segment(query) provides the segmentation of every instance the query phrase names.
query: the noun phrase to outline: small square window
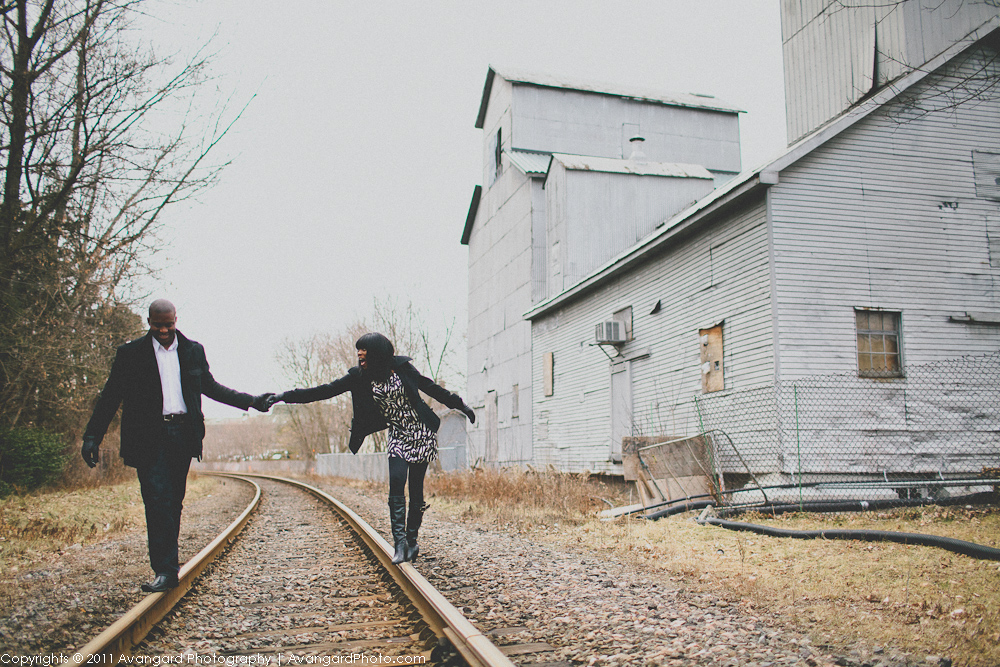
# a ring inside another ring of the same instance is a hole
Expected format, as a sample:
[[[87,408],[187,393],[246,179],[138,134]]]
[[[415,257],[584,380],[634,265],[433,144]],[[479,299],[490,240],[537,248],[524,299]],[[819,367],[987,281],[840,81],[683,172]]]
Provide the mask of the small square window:
[[[856,319],[858,363],[859,377],[903,377],[900,350],[900,313],[896,312],[856,310]]]

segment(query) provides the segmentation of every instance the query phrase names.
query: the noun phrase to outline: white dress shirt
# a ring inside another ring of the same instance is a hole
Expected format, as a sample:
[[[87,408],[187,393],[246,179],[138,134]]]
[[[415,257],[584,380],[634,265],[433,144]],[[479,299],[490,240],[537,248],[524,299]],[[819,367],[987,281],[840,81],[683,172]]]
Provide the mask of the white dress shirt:
[[[178,341],[177,336],[167,349],[156,338],[152,338],[160,378],[163,401],[162,414],[186,414],[187,410],[182,392],[179,360],[177,351],[178,347]]]

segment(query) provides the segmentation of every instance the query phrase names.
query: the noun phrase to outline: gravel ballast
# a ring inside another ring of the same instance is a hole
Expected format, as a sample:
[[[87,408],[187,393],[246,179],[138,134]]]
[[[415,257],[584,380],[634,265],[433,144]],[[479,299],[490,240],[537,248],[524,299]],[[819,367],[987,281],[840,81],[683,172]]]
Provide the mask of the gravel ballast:
[[[566,547],[443,516],[431,508],[421,532],[421,557],[414,566],[478,627],[500,646],[547,644],[551,651],[509,658],[517,665],[720,665],[746,667],[801,666],[898,667],[920,665],[951,665],[945,657],[907,654],[879,646],[815,647],[803,631],[760,609],[744,609],[691,582],[642,569],[581,545]],[[0,654],[72,653],[142,598],[137,585],[149,579],[144,532],[121,533],[98,544],[63,550],[31,568],[2,575],[4,613],[0,619]],[[229,480],[210,496],[186,506],[182,523],[182,560],[192,556],[234,518],[251,498],[249,486]],[[349,506],[385,536],[389,533],[385,495],[341,484],[335,479],[308,479]]]

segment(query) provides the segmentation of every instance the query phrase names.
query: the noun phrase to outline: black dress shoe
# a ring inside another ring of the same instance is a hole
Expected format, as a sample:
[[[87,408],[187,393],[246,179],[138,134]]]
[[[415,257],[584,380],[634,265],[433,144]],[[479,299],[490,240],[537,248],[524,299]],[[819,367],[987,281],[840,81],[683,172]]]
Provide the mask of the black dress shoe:
[[[141,585],[141,590],[148,593],[163,592],[178,586],[178,577],[161,574],[157,574],[151,583],[145,583]]]

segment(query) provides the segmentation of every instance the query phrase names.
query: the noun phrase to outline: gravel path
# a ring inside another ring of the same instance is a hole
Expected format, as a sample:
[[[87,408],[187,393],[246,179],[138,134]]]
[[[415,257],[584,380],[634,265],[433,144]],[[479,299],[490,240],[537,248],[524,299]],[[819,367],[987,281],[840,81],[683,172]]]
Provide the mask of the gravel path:
[[[619,560],[578,547],[568,548],[537,543],[522,537],[443,517],[432,508],[426,516],[421,534],[421,557],[415,567],[482,631],[503,631],[493,639],[499,645],[544,642],[556,648],[547,659],[550,663],[569,665],[711,665],[740,667],[807,666],[889,667],[948,666],[950,661],[934,656],[913,656],[878,646],[834,649],[814,646],[803,632],[788,626],[781,618],[755,610],[749,612],[697,587],[693,582],[675,581],[661,574],[641,571]],[[384,535],[389,530],[385,498],[314,477],[310,482],[344,501]]]
[[[548,653],[509,657],[518,665],[651,665],[714,665],[739,667],[814,666],[881,667],[950,666],[948,659],[900,653],[889,648],[859,646],[834,648],[814,646],[803,632],[758,609],[745,610],[699,588],[698,583],[646,571],[581,546],[561,547],[445,517],[431,508],[421,533],[421,557],[415,567],[447,596],[469,619],[502,646],[544,642],[553,648]],[[0,618],[0,653],[67,652],[91,639],[99,630],[142,598],[137,585],[149,577],[143,533],[134,533],[63,553],[33,570],[0,580],[4,612]],[[230,481],[216,494],[186,508],[182,525],[182,559],[192,555],[244,508],[250,494],[244,484]],[[324,478],[308,480],[339,498],[385,535],[389,533],[384,493],[366,493]]]
[[[401,593],[381,579],[382,569],[369,559],[346,524],[339,522],[328,506],[312,496],[289,485],[261,480],[263,492],[261,506],[225,556],[208,567],[182,601],[134,651],[139,655],[244,656],[270,656],[287,661],[325,655],[348,655],[361,651],[379,657],[378,665],[422,653],[429,658],[430,650],[418,636],[426,626],[411,619],[414,609],[396,600]]]

